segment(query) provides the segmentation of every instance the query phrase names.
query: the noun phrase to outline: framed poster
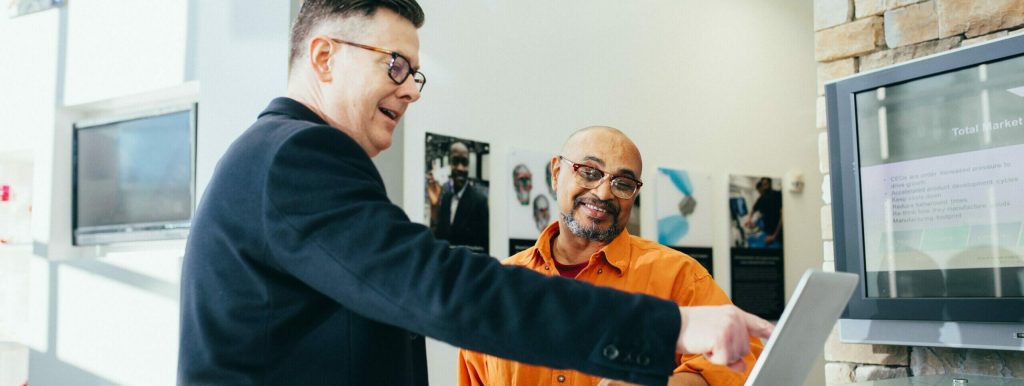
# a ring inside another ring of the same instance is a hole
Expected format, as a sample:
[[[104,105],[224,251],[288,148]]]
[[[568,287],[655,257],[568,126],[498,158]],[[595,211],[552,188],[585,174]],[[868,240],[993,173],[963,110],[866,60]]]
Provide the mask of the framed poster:
[[[509,256],[533,246],[542,231],[551,223],[557,221],[557,198],[552,187],[550,163],[555,154],[514,148],[508,154],[508,168],[510,175],[503,178],[510,178],[509,192],[506,192],[508,216]]]
[[[689,255],[702,264],[713,275],[713,263],[712,254],[713,232],[711,208],[711,175],[685,170],[658,167],[656,177],[656,199],[655,208],[658,242]]]
[[[427,132],[425,140],[425,175],[426,183],[424,221],[437,238],[447,240],[454,246],[464,246],[478,253],[489,253],[489,182],[486,176],[489,154],[489,144],[477,141],[436,134]]]
[[[732,294],[733,302],[742,309],[769,320],[778,320],[785,306],[783,238],[783,198],[781,190],[781,178],[761,176],[742,176],[734,175],[729,177],[729,222],[731,262]]]

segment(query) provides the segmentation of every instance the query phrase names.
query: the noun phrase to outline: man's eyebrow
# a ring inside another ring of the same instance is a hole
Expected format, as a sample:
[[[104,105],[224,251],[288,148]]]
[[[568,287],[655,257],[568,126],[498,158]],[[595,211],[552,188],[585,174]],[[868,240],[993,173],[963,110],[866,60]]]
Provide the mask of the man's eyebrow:
[[[626,176],[634,179],[638,179],[636,173],[632,170],[628,168],[621,168],[617,171],[617,175]],[[582,161],[591,161],[596,163],[600,165],[598,166],[604,167],[605,165],[604,161],[600,158],[595,156],[585,156]]]
[[[584,157],[582,161],[591,161],[597,163],[599,166],[604,167],[605,165],[604,161],[600,158],[595,156],[589,156],[589,155]]]
[[[618,175],[625,176],[635,179],[639,179],[638,178],[636,174],[633,170],[626,168],[620,168],[618,171]]]
[[[404,58],[409,64],[411,70],[418,71],[422,67],[420,66],[415,66],[414,68],[413,63],[411,58],[410,60],[410,56],[406,55],[403,53],[397,50],[392,50],[392,52],[396,53]]]

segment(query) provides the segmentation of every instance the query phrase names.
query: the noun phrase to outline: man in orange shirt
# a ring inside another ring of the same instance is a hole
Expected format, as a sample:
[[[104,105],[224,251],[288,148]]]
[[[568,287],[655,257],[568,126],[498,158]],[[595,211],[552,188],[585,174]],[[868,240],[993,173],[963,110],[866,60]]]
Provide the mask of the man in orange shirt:
[[[507,259],[504,264],[523,266],[546,275],[559,275],[625,291],[640,292],[672,300],[682,306],[694,306],[732,304],[729,299],[704,268],[692,258],[655,242],[630,235],[624,228],[641,185],[642,163],[640,153],[634,143],[619,130],[606,127],[588,127],[570,135],[560,155],[552,158],[550,166],[560,214],[559,221],[548,226],[534,246]],[[459,356],[459,385],[497,385],[628,385],[622,382],[595,377],[574,371],[539,367],[461,349]],[[701,355],[677,355],[675,374],[669,380],[669,385],[742,385],[762,348],[760,341],[751,337],[751,352],[744,358],[746,373],[739,373],[727,367],[712,364]],[[639,356],[630,359],[641,365],[651,359]]]

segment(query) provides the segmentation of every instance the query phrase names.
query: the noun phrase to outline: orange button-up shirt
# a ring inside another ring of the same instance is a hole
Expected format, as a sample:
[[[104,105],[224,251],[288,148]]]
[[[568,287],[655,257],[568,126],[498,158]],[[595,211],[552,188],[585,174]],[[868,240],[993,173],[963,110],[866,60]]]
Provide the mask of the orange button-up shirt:
[[[704,268],[691,257],[652,241],[629,235],[624,229],[613,241],[591,256],[587,265],[575,278],[596,285],[632,292],[643,293],[674,301],[681,306],[732,304],[729,299]],[[486,385],[491,386],[512,385],[595,386],[601,378],[570,370],[554,369],[525,364],[467,350],[459,350],[459,386]],[[677,355],[675,372],[690,372],[702,375],[711,386],[728,385],[743,385],[763,347],[758,339],[751,337],[751,353],[745,357],[747,374],[739,374],[723,366],[710,364],[702,355]],[[535,245],[505,260],[503,264],[523,266],[546,275],[558,275],[551,252],[551,240],[558,234],[559,228],[557,222],[546,228]],[[580,324],[581,330],[589,327]]]

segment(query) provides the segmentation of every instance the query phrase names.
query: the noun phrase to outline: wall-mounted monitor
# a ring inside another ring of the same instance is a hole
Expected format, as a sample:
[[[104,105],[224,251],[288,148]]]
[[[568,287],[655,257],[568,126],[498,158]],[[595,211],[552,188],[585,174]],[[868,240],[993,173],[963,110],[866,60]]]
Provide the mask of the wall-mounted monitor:
[[[1024,36],[1016,36],[838,80],[826,85],[836,269],[860,274],[860,284],[839,325],[843,341],[894,344],[1024,350]]]
[[[186,238],[194,209],[195,141],[197,109],[195,103],[126,116],[76,123],[73,130],[72,185],[72,237],[74,245],[95,245],[125,242],[181,239]]]

